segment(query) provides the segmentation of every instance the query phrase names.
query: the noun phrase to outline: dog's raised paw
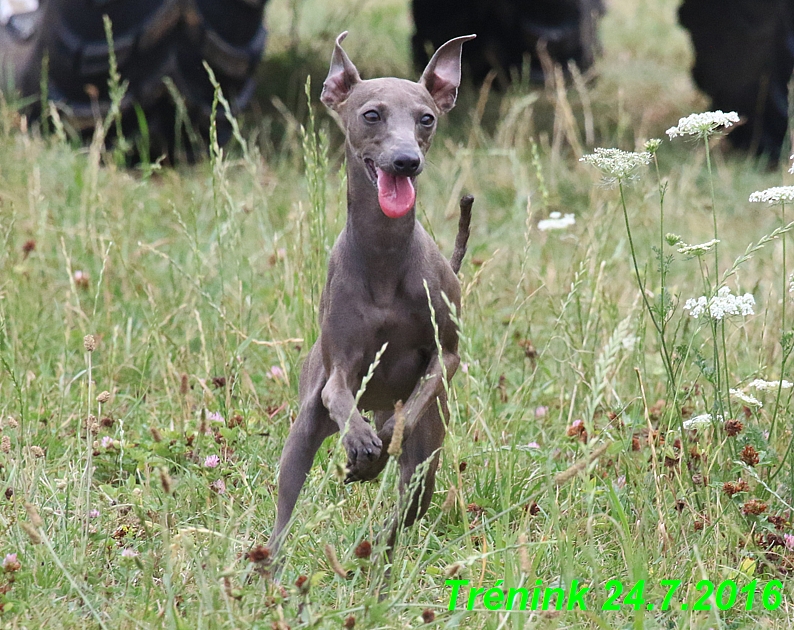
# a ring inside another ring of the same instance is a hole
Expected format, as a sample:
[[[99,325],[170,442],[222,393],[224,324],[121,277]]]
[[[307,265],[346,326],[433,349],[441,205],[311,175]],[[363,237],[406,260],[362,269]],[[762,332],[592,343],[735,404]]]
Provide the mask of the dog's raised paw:
[[[347,467],[347,473],[343,483],[347,484],[357,482],[372,481],[376,479],[384,468],[388,460],[388,454],[382,450],[380,457],[374,460],[365,461],[359,460],[354,468],[351,468],[349,460]]]
[[[343,443],[348,457],[347,468],[349,477],[353,481],[367,478],[366,472],[380,457],[382,449],[382,441],[368,424],[363,424],[355,431],[351,428],[343,439]]]
[[[357,481],[365,481],[375,479],[383,466],[379,464],[383,447],[382,442],[369,425],[362,425],[357,433],[349,432],[343,440],[348,457],[345,483],[351,483]]]

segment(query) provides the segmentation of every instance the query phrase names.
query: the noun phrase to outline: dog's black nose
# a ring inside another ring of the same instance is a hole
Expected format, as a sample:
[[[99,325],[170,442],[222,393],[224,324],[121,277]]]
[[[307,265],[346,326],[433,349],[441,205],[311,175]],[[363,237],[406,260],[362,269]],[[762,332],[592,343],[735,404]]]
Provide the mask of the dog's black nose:
[[[418,173],[422,161],[418,155],[405,153],[407,154],[401,154],[395,157],[392,163],[395,173],[404,176],[412,176]]]

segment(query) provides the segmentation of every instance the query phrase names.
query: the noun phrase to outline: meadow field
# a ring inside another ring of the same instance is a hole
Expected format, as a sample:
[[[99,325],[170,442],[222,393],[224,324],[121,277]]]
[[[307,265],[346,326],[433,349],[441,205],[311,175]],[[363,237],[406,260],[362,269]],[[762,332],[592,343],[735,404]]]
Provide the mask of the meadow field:
[[[451,255],[461,194],[476,196],[469,251],[462,268],[461,368],[450,385],[450,418],[432,506],[424,520],[401,536],[390,577],[385,574],[378,536],[398,497],[393,463],[375,483],[343,485],[345,455],[336,436],[322,447],[298,504],[280,578],[269,569],[267,542],[274,520],[278,457],[297,408],[298,371],[317,332],[316,314],[330,248],[345,219],[342,135],[317,99],[337,33],[350,30],[345,47],[365,78],[386,74],[415,77],[409,56],[410,17],[408,0],[272,0],[267,14],[271,35],[256,105],[241,118],[233,140],[198,164],[124,166],[119,151],[74,143],[66,119],[30,124],[8,98],[0,110],[0,627],[12,629],[255,628],[789,628],[794,611],[794,438],[791,252],[792,188],[771,196],[781,203],[749,202],[753,192],[794,183],[786,156],[776,168],[730,150],[721,133],[670,138],[664,131],[709,105],[692,85],[690,40],[676,22],[676,0],[611,0],[601,26],[602,56],[587,76],[530,87],[519,82],[504,94],[468,86],[440,129],[418,184],[417,215],[445,252]],[[588,587],[585,610],[506,610],[505,591],[536,586],[570,589]],[[600,147],[629,151],[605,165],[607,176],[581,158]]]

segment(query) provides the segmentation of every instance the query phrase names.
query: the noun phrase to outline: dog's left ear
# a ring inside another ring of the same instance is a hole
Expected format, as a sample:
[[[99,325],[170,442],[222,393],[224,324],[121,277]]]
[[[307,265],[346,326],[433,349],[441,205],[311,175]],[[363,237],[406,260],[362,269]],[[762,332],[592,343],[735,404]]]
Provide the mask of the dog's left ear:
[[[441,112],[446,113],[454,107],[457,95],[457,91],[461,81],[461,60],[462,46],[465,42],[474,39],[477,35],[467,35],[450,40],[441,46],[435,53],[429,62],[423,73],[419,83],[427,89]]]
[[[324,82],[321,97],[321,101],[328,107],[336,111],[341,104],[346,100],[355,85],[361,81],[358,71],[343,49],[341,43],[348,34],[347,30],[339,35],[336,41],[328,76]]]

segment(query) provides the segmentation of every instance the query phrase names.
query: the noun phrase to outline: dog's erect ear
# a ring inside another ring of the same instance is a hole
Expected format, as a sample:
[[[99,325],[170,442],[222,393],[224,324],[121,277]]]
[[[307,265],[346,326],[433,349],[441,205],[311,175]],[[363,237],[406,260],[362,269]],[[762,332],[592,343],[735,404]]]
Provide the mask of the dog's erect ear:
[[[348,34],[346,30],[338,36],[335,46],[328,75],[323,85],[321,100],[328,107],[335,110],[346,100],[352,89],[361,79],[355,66],[350,60],[340,44]]]
[[[474,39],[477,35],[467,35],[450,40],[441,46],[435,53],[429,62],[423,73],[419,83],[426,87],[441,112],[446,113],[454,107],[461,78],[461,60],[462,46],[465,42]]]

